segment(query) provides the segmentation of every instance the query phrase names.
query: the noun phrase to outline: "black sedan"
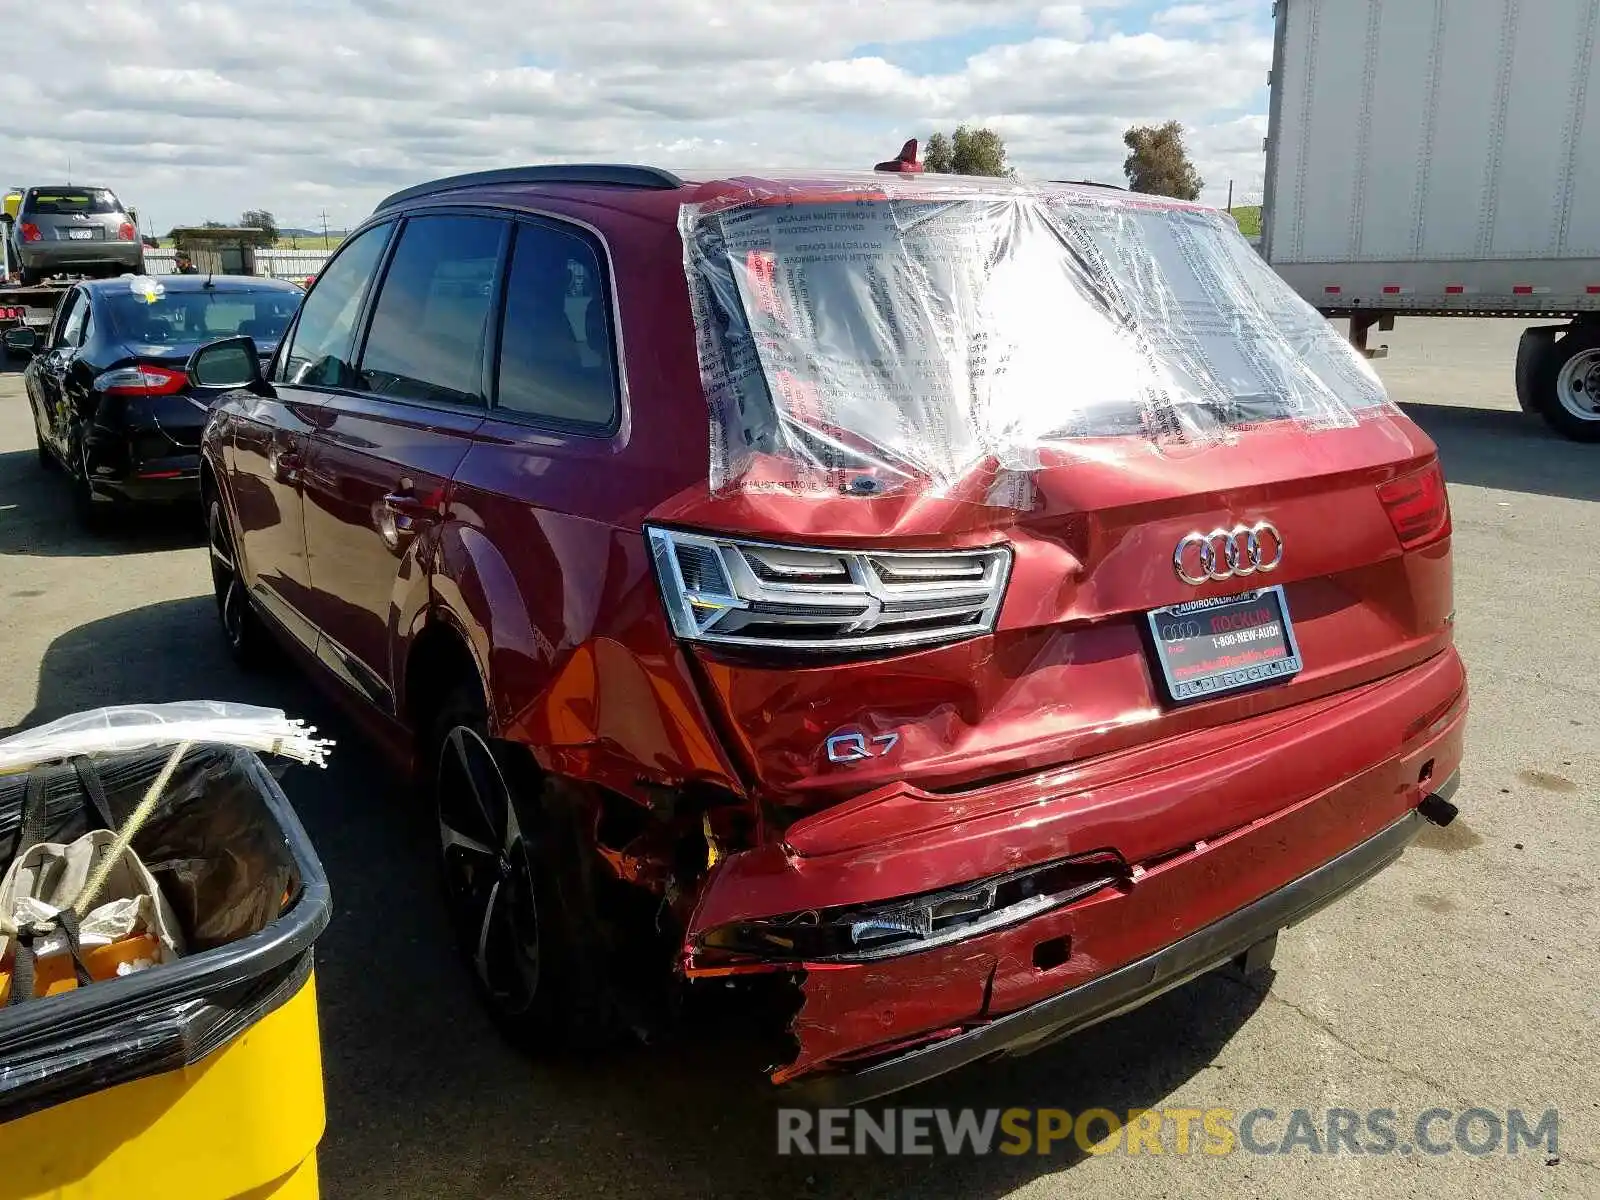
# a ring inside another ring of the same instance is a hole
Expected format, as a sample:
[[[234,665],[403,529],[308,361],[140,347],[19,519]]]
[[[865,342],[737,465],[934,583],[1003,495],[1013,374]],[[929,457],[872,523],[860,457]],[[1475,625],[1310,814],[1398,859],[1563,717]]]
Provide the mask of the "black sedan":
[[[305,293],[291,283],[248,276],[128,276],[77,284],[65,296],[43,340],[17,349],[34,354],[24,377],[35,422],[41,465],[62,468],[72,481],[80,515],[91,524],[121,503],[197,500],[199,445],[213,390],[193,387],[184,369],[190,355],[205,343],[237,335],[252,336],[263,358],[270,357]]]

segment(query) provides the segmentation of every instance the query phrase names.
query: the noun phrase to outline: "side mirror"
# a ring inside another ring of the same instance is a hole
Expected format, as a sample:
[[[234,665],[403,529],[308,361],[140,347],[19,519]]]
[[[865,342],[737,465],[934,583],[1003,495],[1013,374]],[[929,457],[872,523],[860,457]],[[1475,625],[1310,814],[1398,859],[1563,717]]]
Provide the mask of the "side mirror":
[[[6,331],[0,340],[8,354],[24,357],[31,357],[36,354],[41,344],[40,334],[34,329],[26,326],[16,326]]]
[[[248,336],[237,336],[210,343],[195,351],[188,360],[186,372],[192,385],[198,388],[215,389],[251,388],[261,386],[263,379],[258,351],[254,339]]]

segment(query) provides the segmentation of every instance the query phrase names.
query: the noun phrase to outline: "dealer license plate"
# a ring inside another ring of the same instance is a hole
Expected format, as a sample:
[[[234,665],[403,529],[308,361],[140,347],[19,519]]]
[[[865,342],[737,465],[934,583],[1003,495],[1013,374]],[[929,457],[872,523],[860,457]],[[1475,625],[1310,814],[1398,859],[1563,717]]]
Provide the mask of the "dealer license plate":
[[[1286,681],[1303,669],[1282,587],[1275,586],[1240,595],[1187,603],[1155,610],[1147,614],[1155,651],[1169,698],[1176,703],[1187,703],[1262,685]]]

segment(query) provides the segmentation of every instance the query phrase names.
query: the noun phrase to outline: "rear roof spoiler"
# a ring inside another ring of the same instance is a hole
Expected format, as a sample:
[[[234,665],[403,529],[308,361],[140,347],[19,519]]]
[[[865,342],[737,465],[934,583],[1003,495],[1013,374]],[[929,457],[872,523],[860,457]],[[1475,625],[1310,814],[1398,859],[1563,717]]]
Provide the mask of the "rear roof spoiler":
[[[495,169],[447,177],[406,188],[391,194],[377,205],[375,213],[411,200],[468,188],[525,184],[535,185],[546,184],[602,185],[661,190],[675,190],[685,186],[681,178],[660,168],[636,165],[599,163],[595,164],[551,164]]]

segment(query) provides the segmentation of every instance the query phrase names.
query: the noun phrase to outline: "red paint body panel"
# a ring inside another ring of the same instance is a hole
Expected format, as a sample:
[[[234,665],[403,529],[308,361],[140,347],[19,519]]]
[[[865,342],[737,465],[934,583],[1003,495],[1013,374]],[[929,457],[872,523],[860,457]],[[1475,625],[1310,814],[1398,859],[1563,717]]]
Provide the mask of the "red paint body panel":
[[[1329,860],[1417,804],[1422,762],[1441,780],[1459,766],[1466,680],[1453,644],[1450,538],[1404,552],[1376,489],[1436,458],[1433,443],[1397,410],[1366,411],[1351,427],[1310,431],[1289,421],[1243,429],[1224,443],[1157,449],[1142,439],[1095,439],[1045,453],[1019,508],[985,502],[1001,479],[993,468],[976,470],[953,495],[808,496],[708,489],[710,440],[676,220],[679,206],[746,186],[716,181],[669,192],[606,187],[494,185],[450,202],[578,222],[608,262],[622,387],[619,419],[609,432],[574,433],[475,411],[446,412],[305,386],[230,396],[217,406],[205,440],[206,462],[229,509],[251,594],[326,684],[400,757],[415,743],[406,721],[433,700],[414,678],[414,648],[445,635],[463,650],[484,685],[493,733],[527,747],[543,770],[652,809],[664,794],[699,788],[752,815],[752,837],[682,889],[690,974],[775,966],[711,960],[697,939],[729,922],[896,898],[1100,849],[1151,867],[1133,882],[1001,931],[871,964],[806,967],[799,1056],[783,1078],[1011,1012],[1163,946]],[[935,648],[811,665],[714,650],[674,638],[642,528],[647,523],[816,547],[918,550],[1009,545],[1012,569],[994,633]],[[1149,609],[1241,591],[1258,583],[1282,584],[1305,668],[1290,682],[1183,706],[1167,702],[1146,640]],[[1174,546],[1187,535],[1267,519],[1281,532],[1284,557],[1273,574],[1190,587],[1173,571]],[[403,548],[380,538],[382,500],[403,480],[434,505]],[[845,765],[827,760],[826,739],[848,730],[896,735],[891,753]],[[1031,965],[1036,942],[1069,935],[1068,961],[1043,973]],[[365,695],[338,665],[341,651],[366,667]]]
[[[1408,746],[1346,780],[1272,812],[1203,846],[1155,865],[1125,889],[1109,888],[1075,904],[1001,931],[947,947],[869,965],[807,967],[804,1007],[793,1025],[802,1050],[778,1076],[784,1080],[921,1032],[971,1025],[1020,1009],[1161,949],[1307,873],[1386,827],[1416,805],[1422,795],[1416,780],[1423,762],[1433,760],[1436,779],[1455,771],[1460,762],[1466,697],[1464,692],[1441,730],[1412,739]],[[1071,955],[1064,964],[1045,971],[1034,967],[1033,950],[1041,941],[1070,937]],[[1399,680],[1390,690],[1403,692],[1409,683]],[[1458,663],[1445,672],[1460,678]]]

